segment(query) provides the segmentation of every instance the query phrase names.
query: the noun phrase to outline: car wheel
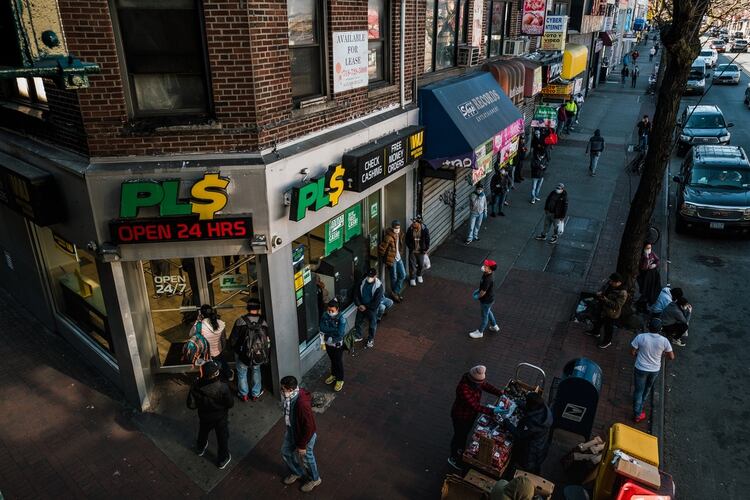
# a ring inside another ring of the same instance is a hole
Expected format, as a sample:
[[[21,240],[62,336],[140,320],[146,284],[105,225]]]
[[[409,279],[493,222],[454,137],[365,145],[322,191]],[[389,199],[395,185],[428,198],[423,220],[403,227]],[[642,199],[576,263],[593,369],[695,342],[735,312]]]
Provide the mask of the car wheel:
[[[687,227],[685,222],[683,218],[677,212],[675,219],[675,232],[678,234],[683,234],[687,231]]]

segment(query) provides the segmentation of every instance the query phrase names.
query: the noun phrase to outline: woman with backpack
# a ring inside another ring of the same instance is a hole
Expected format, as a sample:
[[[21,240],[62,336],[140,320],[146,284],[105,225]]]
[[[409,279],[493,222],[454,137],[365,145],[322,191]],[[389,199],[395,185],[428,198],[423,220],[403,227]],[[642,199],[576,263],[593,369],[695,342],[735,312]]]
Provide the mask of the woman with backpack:
[[[334,384],[334,391],[339,392],[343,388],[344,382],[343,354],[344,348],[344,338],[347,328],[347,322],[345,318],[340,315],[340,308],[338,300],[334,299],[327,304],[327,308],[321,318],[319,326],[320,330],[324,337],[326,351],[331,363],[331,369],[330,374],[325,381],[326,385]]]
[[[209,305],[205,304],[200,307],[198,316],[196,321],[191,328],[189,336],[191,339],[195,336],[200,335],[204,337],[208,346],[208,357],[220,364],[222,375],[226,380],[233,380],[234,375],[228,364],[226,357],[228,354],[225,350],[226,341],[225,332],[225,323],[218,316],[214,308]]]
[[[267,323],[261,314],[261,305],[258,299],[252,298],[247,301],[246,309],[248,313],[235,320],[229,340],[229,344],[232,350],[237,356],[236,368],[237,374],[238,398],[245,403],[249,400],[258,401],[264,393],[262,383],[261,366],[269,361],[270,343]],[[251,369],[251,375],[252,389],[248,384],[248,373]]]

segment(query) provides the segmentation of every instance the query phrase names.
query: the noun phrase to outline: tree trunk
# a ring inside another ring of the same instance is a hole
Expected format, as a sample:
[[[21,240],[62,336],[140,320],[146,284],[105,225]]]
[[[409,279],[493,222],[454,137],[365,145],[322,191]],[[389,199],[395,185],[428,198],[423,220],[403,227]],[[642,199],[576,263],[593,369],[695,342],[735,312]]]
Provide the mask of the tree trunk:
[[[652,131],[649,137],[649,145],[641,178],[632,202],[620,245],[617,266],[617,271],[624,277],[629,294],[632,299],[639,267],[639,260],[658,196],[662,190],[664,175],[670,160],[677,114],[679,110],[681,98],[692,63],[700,51],[698,29],[708,3],[701,0],[681,0],[674,5],[672,22],[666,32],[662,32],[662,42],[664,66],[662,84],[658,89],[656,109],[652,121]]]

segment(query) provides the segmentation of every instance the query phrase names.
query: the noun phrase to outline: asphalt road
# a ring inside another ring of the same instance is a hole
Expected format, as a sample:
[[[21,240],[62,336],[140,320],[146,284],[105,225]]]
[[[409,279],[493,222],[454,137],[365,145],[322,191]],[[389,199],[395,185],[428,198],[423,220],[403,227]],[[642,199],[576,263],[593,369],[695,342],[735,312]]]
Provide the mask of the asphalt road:
[[[673,474],[677,487],[678,497],[684,499],[745,499],[750,491],[750,476],[746,473],[750,466],[750,399],[750,345],[747,341],[747,316],[750,306],[747,290],[750,279],[750,238],[700,234],[674,235],[674,207],[670,235],[670,280],[673,286],[681,286],[694,307],[687,347],[676,347],[676,360],[669,363],[666,381],[665,411],[664,468]],[[739,145],[750,153],[750,111],[743,103],[744,92],[750,79],[750,54],[740,54],[735,61],[745,68],[739,86],[713,86],[703,98],[702,104],[716,104],[721,108],[727,121],[736,124],[731,130],[733,145]],[[672,173],[678,173],[681,159],[674,157],[671,166]],[[698,97],[684,97],[683,105],[698,103]],[[719,63],[728,62],[735,54],[719,56]]]

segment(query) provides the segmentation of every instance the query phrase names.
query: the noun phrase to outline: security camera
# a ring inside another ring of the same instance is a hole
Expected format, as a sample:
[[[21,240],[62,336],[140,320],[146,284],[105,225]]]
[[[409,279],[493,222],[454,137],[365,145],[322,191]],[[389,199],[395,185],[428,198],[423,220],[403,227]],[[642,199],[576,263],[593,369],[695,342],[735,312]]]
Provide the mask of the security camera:
[[[271,243],[274,248],[279,247],[282,245],[283,241],[281,237],[277,235],[274,235],[271,240]]]
[[[98,248],[98,246],[96,242],[94,241],[89,241],[86,246],[89,251],[93,253],[97,252]]]

